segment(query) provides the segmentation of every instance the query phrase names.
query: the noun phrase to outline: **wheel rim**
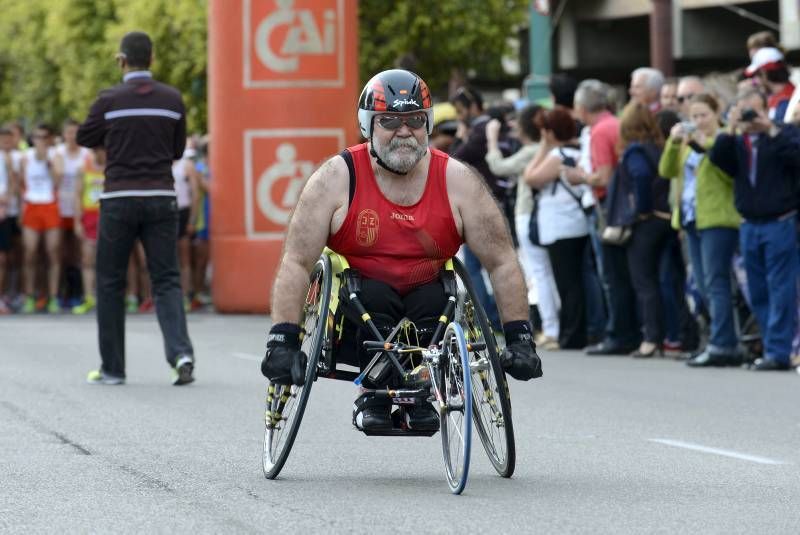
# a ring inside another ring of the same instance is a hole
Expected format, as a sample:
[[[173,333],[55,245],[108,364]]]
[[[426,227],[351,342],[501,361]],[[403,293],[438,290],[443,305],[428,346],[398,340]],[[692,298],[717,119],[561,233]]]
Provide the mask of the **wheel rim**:
[[[480,439],[490,461],[498,473],[504,477],[509,477],[513,474],[515,452],[508,386],[499,364],[499,358],[493,334],[485,335],[486,330],[490,329],[485,314],[474,303],[474,293],[463,265],[456,261],[454,266],[457,277],[457,299],[454,321],[463,327],[467,342],[473,345],[484,344],[484,349],[470,351],[470,366],[472,374],[473,417]]]
[[[488,455],[499,465],[505,466],[507,461],[507,442],[505,434],[505,421],[496,378],[490,362],[488,346],[486,349],[470,352],[470,368],[472,375],[472,385],[474,416],[475,421],[481,440]],[[465,335],[469,344],[487,344],[485,337],[476,320],[474,306],[467,298],[463,304],[463,319],[466,323]]]
[[[507,459],[507,446],[505,432],[505,424],[496,382],[487,357],[473,355],[471,359],[471,367],[477,365],[481,367],[487,366],[487,370],[473,371],[472,379],[473,405],[476,424],[487,454],[495,460],[497,464],[505,466]]]
[[[270,383],[268,386],[263,455],[263,469],[267,477],[274,477],[280,469],[293,442],[311,386],[315,378],[318,356],[324,336],[324,328],[326,319],[323,315],[323,310],[327,310],[329,300],[328,273],[327,262],[321,262],[316,267],[308,290],[304,307],[304,319],[301,331],[301,349],[308,357],[308,366],[304,386],[292,385],[278,385]]]
[[[446,331],[442,367],[442,381],[440,391],[444,403],[439,407],[442,423],[442,434],[443,452],[448,482],[452,492],[458,494],[463,491],[468,476],[471,445],[471,433],[472,401],[469,371],[465,369],[466,361],[466,345],[459,325],[452,324]]]

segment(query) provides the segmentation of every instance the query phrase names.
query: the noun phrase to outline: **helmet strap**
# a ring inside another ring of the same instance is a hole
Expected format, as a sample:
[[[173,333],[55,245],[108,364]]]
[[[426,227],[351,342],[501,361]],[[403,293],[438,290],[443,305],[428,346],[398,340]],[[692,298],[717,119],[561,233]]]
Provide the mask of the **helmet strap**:
[[[408,172],[401,172],[390,167],[380,158],[374,149],[373,146],[372,138],[370,138],[370,155],[376,158],[377,164],[392,173],[399,175],[406,175]]]

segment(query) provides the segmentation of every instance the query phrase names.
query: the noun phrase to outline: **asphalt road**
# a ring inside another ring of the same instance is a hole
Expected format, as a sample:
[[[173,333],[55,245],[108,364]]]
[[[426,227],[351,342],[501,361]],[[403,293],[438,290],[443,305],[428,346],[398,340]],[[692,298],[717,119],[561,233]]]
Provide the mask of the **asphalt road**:
[[[0,533],[66,532],[185,533],[319,532],[552,533],[800,533],[800,376],[794,373],[759,374],[737,369],[692,370],[670,360],[637,361],[620,357],[587,357],[575,352],[544,353],[544,379],[511,385],[518,453],[516,474],[509,481],[497,477],[476,439],[470,478],[463,496],[452,496],[446,485],[439,438],[369,438],[354,430],[350,423],[354,386],[324,379],[315,383],[298,439],[279,480],[265,481],[260,468],[265,381],[257,370],[269,319],[252,316],[192,315],[189,324],[198,359],[196,384],[173,388],[154,316],[128,318],[128,384],[118,387],[85,385],[85,373],[98,364],[94,318],[36,316],[0,318]]]

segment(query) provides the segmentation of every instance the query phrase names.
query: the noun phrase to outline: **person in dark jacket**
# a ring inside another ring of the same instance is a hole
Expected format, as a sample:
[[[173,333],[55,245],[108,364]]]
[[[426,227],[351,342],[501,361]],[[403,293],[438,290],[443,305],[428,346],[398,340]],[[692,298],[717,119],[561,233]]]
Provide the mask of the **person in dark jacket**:
[[[487,149],[486,126],[491,118],[484,110],[482,97],[478,91],[465,87],[460,87],[452,99],[459,121],[459,125],[454,142],[450,147],[450,155],[474,168],[477,173],[483,178],[496,199],[501,202],[505,199],[509,183],[492,173],[485,159]],[[481,272],[482,266],[470,249],[466,245],[463,249],[465,265],[489,320],[495,330],[501,330],[501,321],[493,295],[487,289]],[[508,156],[508,150],[502,154]]]
[[[123,384],[125,380],[125,355],[124,340],[125,306],[124,297],[128,261],[135,241],[140,239],[144,247],[152,283],[158,321],[165,341],[166,358],[172,369],[172,384],[181,385],[193,382],[194,357],[186,323],[177,259],[178,211],[172,175],[172,162],[182,157],[186,140],[185,110],[180,93],[174,88],[154,80],[148,69],[152,60],[152,42],[145,32],[132,32],[124,35],[116,59],[124,74],[123,83],[101,92],[78,131],[78,144],[91,148],[103,146],[107,153],[106,177],[101,203],[96,265],[97,277],[97,314],[102,367],[90,372],[86,380],[93,384]]]
[[[709,155],[711,162],[734,178],[734,200],[736,208],[744,220],[740,228],[740,247],[744,259],[751,305],[762,333],[765,355],[752,366],[754,370],[787,370],[790,366],[790,355],[796,320],[796,280],[799,268],[796,229],[800,172],[800,129],[791,125],[778,126],[768,118],[766,98],[755,90],[741,95],[729,115],[730,133],[718,135]]]
[[[670,213],[668,200],[669,186],[658,176],[658,163],[663,146],[663,137],[654,116],[644,104],[633,101],[624,109],[620,123],[620,147],[622,154],[620,165],[613,180],[628,181],[617,186],[633,193],[635,219],[630,240],[627,246],[627,259],[633,285],[638,297],[643,323],[643,339],[637,351],[633,353],[633,357],[650,357],[661,352],[665,333],[664,309],[660,288],[659,268],[662,255],[670,245],[674,232],[670,226]]]

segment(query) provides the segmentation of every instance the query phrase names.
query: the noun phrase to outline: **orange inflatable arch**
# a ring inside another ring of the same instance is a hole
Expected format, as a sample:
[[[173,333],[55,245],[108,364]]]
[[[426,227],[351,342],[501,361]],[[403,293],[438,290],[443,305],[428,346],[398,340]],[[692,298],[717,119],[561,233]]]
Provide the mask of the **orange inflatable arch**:
[[[209,130],[211,134],[211,251],[213,270],[213,297],[216,308],[223,312],[269,312],[270,292],[289,216],[306,179],[324,160],[359,140],[355,109],[359,88],[357,61],[357,2],[350,0],[210,0],[209,13]]]

